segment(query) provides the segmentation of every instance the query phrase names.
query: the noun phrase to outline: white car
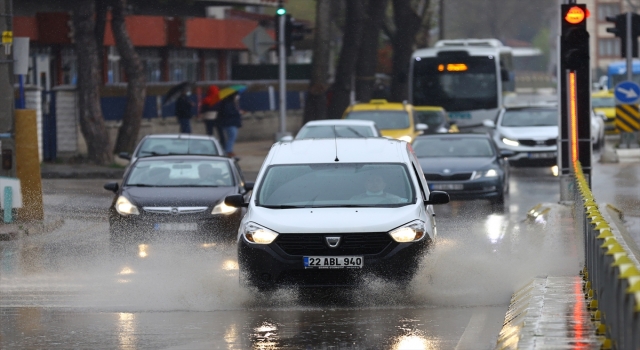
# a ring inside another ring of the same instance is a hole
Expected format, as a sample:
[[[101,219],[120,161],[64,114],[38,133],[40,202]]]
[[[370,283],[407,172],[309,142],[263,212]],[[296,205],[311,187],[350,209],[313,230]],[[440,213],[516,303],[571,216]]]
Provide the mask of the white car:
[[[179,155],[200,155],[225,156],[224,150],[215,137],[204,135],[178,134],[152,134],[144,137],[138,144],[132,154],[125,152],[120,153],[118,157],[130,160],[130,164],[135,162],[136,158],[154,156]]]
[[[508,158],[511,166],[552,166],[557,164],[558,114],[557,106],[544,105],[540,106],[509,107],[501,109],[495,122],[491,120],[485,120],[482,125],[493,129],[492,135],[497,146],[502,150],[512,151],[514,155]]]
[[[591,138],[593,149],[597,150],[602,148],[604,146],[605,134],[605,122],[607,118],[604,114],[598,112],[592,111],[591,116]]]
[[[295,139],[328,138],[335,138],[333,137],[346,138],[373,137],[381,137],[380,131],[377,127],[375,122],[366,120],[340,120],[335,119],[331,120],[320,120],[307,122],[296,135]]]
[[[233,207],[249,207],[238,231],[238,259],[241,281],[245,285],[267,290],[289,285],[304,287],[332,287],[356,285],[363,274],[373,274],[381,278],[404,285],[414,276],[423,257],[436,240],[436,226],[432,205],[448,203],[450,197],[444,192],[430,191],[417,158],[409,144],[403,141],[383,138],[338,138],[326,139],[295,140],[290,142],[279,142],[273,145],[258,175],[253,194],[247,204],[241,195],[228,196],[224,203]]]

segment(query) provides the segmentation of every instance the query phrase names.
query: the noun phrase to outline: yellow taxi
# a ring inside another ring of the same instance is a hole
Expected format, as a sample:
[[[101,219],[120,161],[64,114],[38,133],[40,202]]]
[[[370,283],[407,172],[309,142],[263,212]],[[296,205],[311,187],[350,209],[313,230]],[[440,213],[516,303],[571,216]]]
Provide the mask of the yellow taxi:
[[[459,130],[454,122],[449,119],[448,114],[443,107],[437,106],[414,106],[416,123],[421,124],[426,124],[429,128],[424,132],[428,134],[459,132]]]
[[[415,119],[415,112],[413,106],[407,103],[401,103],[389,102],[383,99],[373,99],[368,103],[359,103],[349,106],[345,111],[343,115],[343,119],[367,120],[374,121],[383,136],[411,142],[419,135],[428,128],[426,124],[416,124]]]
[[[615,100],[613,92],[608,90],[600,90],[602,91],[592,92],[591,98],[592,107],[595,112],[604,114],[607,118],[605,122],[605,132],[608,134],[619,133],[615,125],[616,112],[615,111]]]

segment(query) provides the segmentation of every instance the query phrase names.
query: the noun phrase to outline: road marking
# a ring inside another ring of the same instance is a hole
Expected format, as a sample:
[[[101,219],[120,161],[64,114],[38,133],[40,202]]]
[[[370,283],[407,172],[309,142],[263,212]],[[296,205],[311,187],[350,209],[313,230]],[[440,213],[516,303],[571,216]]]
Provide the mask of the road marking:
[[[478,339],[481,339],[480,335],[484,328],[487,316],[485,312],[478,311],[474,311],[467,326],[454,350],[473,350],[478,348]]]

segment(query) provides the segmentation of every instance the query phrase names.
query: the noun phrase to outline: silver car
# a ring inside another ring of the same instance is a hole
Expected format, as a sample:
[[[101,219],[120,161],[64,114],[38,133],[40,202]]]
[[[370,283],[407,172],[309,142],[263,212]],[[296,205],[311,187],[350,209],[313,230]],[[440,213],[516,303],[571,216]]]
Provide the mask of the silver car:
[[[153,156],[180,155],[201,155],[222,156],[226,155],[223,149],[215,137],[204,135],[176,134],[155,134],[145,136],[138,144],[133,153],[123,152],[118,155],[121,158],[130,160],[130,164],[134,162],[137,158]]]
[[[514,155],[508,158],[511,166],[554,166],[557,162],[558,116],[558,106],[548,106],[541,106],[508,107],[500,110],[495,122],[491,120],[484,120],[483,126],[493,129],[492,136],[498,147],[502,150],[512,151]]]
[[[300,130],[294,139],[327,138],[332,138],[336,137],[340,138],[381,137],[380,131],[378,129],[375,122],[366,120],[320,120],[307,122]]]

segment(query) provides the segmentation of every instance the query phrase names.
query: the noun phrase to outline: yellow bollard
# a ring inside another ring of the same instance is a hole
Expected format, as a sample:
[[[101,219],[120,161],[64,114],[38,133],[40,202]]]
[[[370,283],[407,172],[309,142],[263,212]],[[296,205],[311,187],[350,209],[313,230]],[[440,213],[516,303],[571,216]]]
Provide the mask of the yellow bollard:
[[[16,159],[16,173],[21,183],[21,190],[23,198],[23,207],[18,210],[18,220],[22,221],[37,220],[44,220],[41,175],[37,134],[36,110],[15,110],[15,137]]]

